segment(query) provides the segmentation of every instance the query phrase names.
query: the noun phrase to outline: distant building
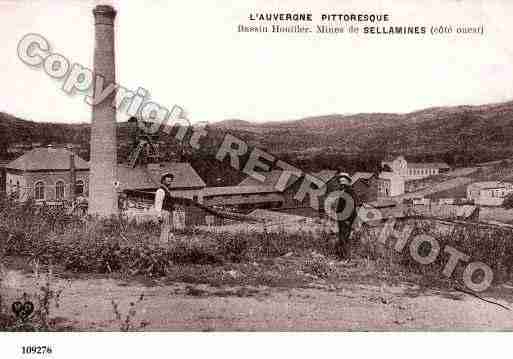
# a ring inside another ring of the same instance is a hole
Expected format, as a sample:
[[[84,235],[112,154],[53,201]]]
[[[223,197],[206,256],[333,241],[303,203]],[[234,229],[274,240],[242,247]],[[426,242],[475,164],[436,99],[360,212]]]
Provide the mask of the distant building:
[[[75,196],[87,196],[89,168],[89,164],[81,158],[66,149],[49,147],[51,148],[38,148],[31,150],[14,160],[5,165],[6,179],[6,190],[7,194],[21,201],[25,201],[32,198],[38,202],[47,201],[63,201]],[[75,183],[72,183],[72,178],[75,178]]]
[[[395,159],[390,161],[382,161],[382,167],[384,168],[388,167],[392,172],[402,177],[405,181],[419,179],[437,175],[446,172],[450,170],[450,166],[443,162],[431,162],[421,163],[409,162],[402,156],[400,156]]]
[[[415,198],[411,198],[412,204],[414,207],[417,206],[428,206],[431,204],[431,200],[429,198],[419,197],[413,197]]]
[[[502,205],[506,196],[513,192],[513,184],[505,182],[497,181],[487,181],[485,182],[478,182],[470,184],[467,188],[467,199],[473,201],[475,205],[492,206],[498,206]]]
[[[439,198],[438,200],[438,204],[443,205],[454,205],[456,202],[457,201],[453,198]]]
[[[400,175],[394,172],[381,172],[377,181],[377,195],[378,199],[388,198],[404,194],[405,192],[405,182],[404,178]]]

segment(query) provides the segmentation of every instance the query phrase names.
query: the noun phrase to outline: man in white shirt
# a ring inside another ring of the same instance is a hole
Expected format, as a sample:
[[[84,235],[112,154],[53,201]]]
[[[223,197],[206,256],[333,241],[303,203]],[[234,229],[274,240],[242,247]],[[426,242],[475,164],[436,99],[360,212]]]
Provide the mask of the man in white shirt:
[[[172,232],[173,226],[173,218],[172,214],[175,207],[175,203],[174,198],[170,196],[167,190],[174,180],[174,176],[169,173],[165,173],[161,178],[161,187],[156,191],[155,196],[155,201],[154,205],[157,215],[158,220],[162,223],[160,239],[161,243],[166,243],[170,240],[172,240],[174,236]]]

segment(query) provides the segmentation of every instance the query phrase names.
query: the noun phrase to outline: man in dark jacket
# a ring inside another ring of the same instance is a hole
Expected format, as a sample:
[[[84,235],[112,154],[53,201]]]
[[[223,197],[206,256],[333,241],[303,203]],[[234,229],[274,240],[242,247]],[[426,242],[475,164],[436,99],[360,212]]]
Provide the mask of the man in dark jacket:
[[[337,254],[340,259],[350,259],[351,255],[351,244],[350,239],[352,228],[352,226],[357,215],[357,203],[356,196],[351,187],[352,178],[346,173],[340,172],[337,177],[338,185],[337,190],[340,192],[336,212],[337,216],[338,238],[336,249]]]

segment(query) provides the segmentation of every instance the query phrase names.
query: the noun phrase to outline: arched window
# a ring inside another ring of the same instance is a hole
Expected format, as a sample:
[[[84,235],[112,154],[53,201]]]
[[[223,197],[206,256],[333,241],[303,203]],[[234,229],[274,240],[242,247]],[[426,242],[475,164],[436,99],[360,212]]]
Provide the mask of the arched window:
[[[83,196],[84,194],[84,181],[80,180],[77,180],[75,186],[75,195],[79,196]]]
[[[59,180],[60,181],[57,181],[55,189],[56,193],[55,198],[58,200],[63,200],[65,197],[65,184],[63,181]]]
[[[44,200],[45,198],[45,186],[43,182],[41,181],[37,182],[36,181],[34,188],[34,196],[35,200]]]

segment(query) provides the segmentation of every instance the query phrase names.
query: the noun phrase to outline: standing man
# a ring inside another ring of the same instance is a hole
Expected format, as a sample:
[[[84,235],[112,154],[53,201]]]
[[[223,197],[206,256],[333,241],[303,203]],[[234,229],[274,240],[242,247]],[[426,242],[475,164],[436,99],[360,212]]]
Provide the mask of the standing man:
[[[160,223],[162,223],[161,229],[160,242],[163,243],[167,243],[172,240],[174,236],[172,232],[173,226],[173,211],[175,207],[176,203],[174,198],[170,196],[167,190],[174,180],[174,175],[167,173],[161,176],[161,187],[156,191],[155,196],[155,203],[154,205],[157,212],[157,217]]]
[[[336,246],[336,251],[339,258],[349,260],[351,256],[351,244],[350,239],[352,228],[352,226],[357,215],[357,205],[356,196],[351,186],[352,180],[348,173],[340,172],[337,176],[338,183],[337,190],[341,192],[338,200],[336,213],[337,217],[338,239]]]

